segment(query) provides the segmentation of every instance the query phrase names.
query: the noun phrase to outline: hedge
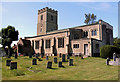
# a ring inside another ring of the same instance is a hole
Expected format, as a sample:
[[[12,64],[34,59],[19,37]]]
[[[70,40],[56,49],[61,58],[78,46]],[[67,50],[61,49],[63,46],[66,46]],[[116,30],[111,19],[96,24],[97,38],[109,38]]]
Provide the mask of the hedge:
[[[106,57],[112,58],[113,57],[113,53],[116,52],[118,54],[120,54],[120,48],[117,47],[112,45],[105,45],[101,47],[100,50],[100,56],[103,58],[108,58]]]

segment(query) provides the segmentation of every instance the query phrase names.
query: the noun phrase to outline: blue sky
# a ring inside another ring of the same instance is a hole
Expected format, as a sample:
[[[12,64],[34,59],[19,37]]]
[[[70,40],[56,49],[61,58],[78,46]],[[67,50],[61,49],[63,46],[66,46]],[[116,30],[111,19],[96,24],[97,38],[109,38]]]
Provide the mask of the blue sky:
[[[48,2],[50,3],[42,2],[4,2],[6,3],[2,3],[2,11],[1,10],[0,12],[2,12],[2,23],[2,27],[8,27],[6,26],[11,25],[15,27],[19,32],[19,38],[21,37],[23,38],[29,36],[33,36],[37,35],[37,20],[38,10],[47,6],[54,9],[58,11],[58,28],[61,29],[68,28],[76,26],[84,25],[84,21],[85,19],[84,14],[87,13],[95,13],[93,14],[97,15],[97,20],[101,19],[109,23],[113,26],[114,32],[113,32],[114,37],[117,37],[118,35],[118,3],[116,2]]]

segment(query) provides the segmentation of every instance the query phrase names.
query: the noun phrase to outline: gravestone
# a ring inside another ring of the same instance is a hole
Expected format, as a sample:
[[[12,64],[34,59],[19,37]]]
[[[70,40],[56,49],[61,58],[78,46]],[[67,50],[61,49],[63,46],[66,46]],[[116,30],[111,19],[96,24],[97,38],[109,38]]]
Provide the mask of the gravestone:
[[[70,59],[70,55],[68,53],[67,58],[68,59]]]
[[[62,62],[59,62],[58,65],[58,67],[63,67],[62,64]]]
[[[10,66],[11,60],[6,60],[6,66]]]
[[[50,61],[48,61],[47,66],[47,68],[51,69],[52,67],[52,62]]]
[[[54,63],[57,63],[57,58],[55,56],[54,61]]]
[[[116,61],[116,57],[117,55],[114,51],[113,56],[113,61]]]
[[[17,59],[17,54],[15,54],[15,59]]]
[[[46,56],[46,60],[48,60],[48,56]]]
[[[62,57],[62,62],[65,62],[65,54],[63,54]]]
[[[81,59],[83,59],[83,56],[81,56]]]
[[[106,65],[109,65],[110,58],[107,58],[106,61]]]
[[[17,69],[17,62],[11,62],[10,65],[10,70],[15,69]]]
[[[73,66],[73,59],[69,59],[69,66]]]
[[[32,65],[37,65],[37,60],[35,59],[32,60]]]

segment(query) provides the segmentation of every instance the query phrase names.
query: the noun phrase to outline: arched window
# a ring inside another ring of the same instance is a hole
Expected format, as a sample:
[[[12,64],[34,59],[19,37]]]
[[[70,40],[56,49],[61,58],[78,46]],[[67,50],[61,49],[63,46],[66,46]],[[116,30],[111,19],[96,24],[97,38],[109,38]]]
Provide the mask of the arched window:
[[[94,31],[94,35],[97,35],[97,31],[95,29]]]

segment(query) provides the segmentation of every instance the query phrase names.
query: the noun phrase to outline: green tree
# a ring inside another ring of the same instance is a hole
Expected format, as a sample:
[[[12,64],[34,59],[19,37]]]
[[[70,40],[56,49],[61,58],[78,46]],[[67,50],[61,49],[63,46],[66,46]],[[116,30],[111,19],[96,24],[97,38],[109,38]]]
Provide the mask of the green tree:
[[[11,26],[6,27],[8,28],[2,28],[2,43],[4,50],[7,45],[8,49],[8,58],[11,54],[10,52],[11,46],[12,41],[14,41],[18,40],[18,31],[15,30],[15,27]]]
[[[116,38],[118,37],[114,38],[114,40],[113,44],[118,47],[120,48],[120,38]]]
[[[84,23],[89,24],[93,24],[97,22],[95,21],[97,17],[96,15],[92,14],[88,13],[90,14],[85,14],[85,19]]]

